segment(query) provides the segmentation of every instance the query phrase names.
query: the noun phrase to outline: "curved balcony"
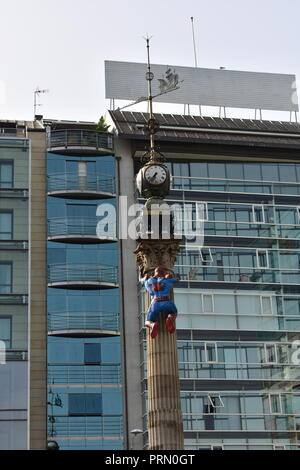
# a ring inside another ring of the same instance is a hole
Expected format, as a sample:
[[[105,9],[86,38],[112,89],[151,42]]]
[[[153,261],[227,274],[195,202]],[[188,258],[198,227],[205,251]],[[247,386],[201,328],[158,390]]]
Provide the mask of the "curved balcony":
[[[118,287],[118,271],[116,266],[108,265],[100,265],[97,263],[90,263],[86,264],[82,263],[61,263],[48,266],[48,287],[52,287],[66,289],[109,289]]]
[[[94,311],[90,312],[74,311],[69,311],[67,312],[56,312],[48,315],[48,335],[52,336],[75,337],[96,337],[119,336],[119,314],[114,312],[104,312]]]
[[[61,384],[66,385],[75,384],[73,385],[82,384],[116,385],[121,384],[121,374],[120,365],[116,364],[95,364],[93,365],[50,365],[48,368],[48,383],[51,384],[50,387],[55,384]]]
[[[86,154],[107,155],[113,153],[113,134],[106,132],[100,132],[89,130],[83,130],[72,129],[68,130],[60,130],[52,131],[48,136],[47,147],[48,151],[55,153],[68,154]]]
[[[48,176],[48,195],[58,197],[65,197],[84,199],[111,198],[116,196],[115,178],[113,176],[102,174],[96,174],[80,175],[77,173],[55,173]]]
[[[48,221],[48,240],[51,241],[71,243],[111,243],[117,241],[115,230],[106,232],[105,238],[99,238],[97,234],[97,223],[99,222],[99,218],[95,217],[64,217],[62,218],[53,218]]]

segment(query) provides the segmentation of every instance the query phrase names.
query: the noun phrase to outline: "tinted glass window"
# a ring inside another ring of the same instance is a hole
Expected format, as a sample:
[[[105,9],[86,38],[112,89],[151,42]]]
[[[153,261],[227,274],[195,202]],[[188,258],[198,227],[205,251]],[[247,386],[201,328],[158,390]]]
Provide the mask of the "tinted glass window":
[[[13,162],[11,161],[3,161],[1,162],[0,163],[0,188],[11,188],[13,185]]]
[[[11,293],[12,289],[12,264],[10,263],[0,262],[0,293],[3,294],[7,293]]]
[[[101,394],[93,393],[76,393],[74,394],[69,394],[69,415],[76,415],[80,416],[85,415],[101,415],[102,411],[102,405]]]
[[[84,360],[85,364],[99,364],[101,361],[101,345],[96,343],[85,343],[84,346]]]
[[[1,211],[0,214],[0,239],[12,239],[12,213],[11,211],[5,212],[7,211]]]
[[[261,180],[262,175],[261,174],[261,168],[260,164],[258,164],[254,163],[256,164],[244,164],[244,175],[246,180]]]

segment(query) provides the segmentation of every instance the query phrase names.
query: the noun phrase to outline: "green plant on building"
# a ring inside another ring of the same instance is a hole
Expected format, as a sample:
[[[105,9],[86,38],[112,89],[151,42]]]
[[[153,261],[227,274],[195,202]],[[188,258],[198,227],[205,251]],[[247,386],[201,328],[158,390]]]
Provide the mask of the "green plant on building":
[[[108,132],[108,130],[110,126],[106,124],[104,116],[101,116],[99,120],[97,125],[96,130],[100,132]]]

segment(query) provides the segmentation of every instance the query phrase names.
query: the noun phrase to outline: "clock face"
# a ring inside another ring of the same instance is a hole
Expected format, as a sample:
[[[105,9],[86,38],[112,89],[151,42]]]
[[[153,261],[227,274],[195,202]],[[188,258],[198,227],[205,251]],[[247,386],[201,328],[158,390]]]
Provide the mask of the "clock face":
[[[167,178],[167,173],[166,169],[162,166],[158,165],[150,165],[145,171],[145,177],[148,182],[153,185],[159,185],[165,182]]]

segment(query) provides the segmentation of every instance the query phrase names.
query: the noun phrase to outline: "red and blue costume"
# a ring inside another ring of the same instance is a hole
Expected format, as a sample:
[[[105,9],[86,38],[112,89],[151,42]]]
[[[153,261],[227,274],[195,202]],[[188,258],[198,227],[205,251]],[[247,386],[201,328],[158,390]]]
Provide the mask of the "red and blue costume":
[[[145,287],[149,293],[151,298],[151,303],[148,312],[147,317],[147,321],[154,322],[158,322],[158,317],[161,312],[165,312],[172,315],[177,315],[177,310],[176,306],[170,297],[170,292],[175,282],[178,282],[178,279],[174,278],[156,277],[152,277],[142,281]]]

